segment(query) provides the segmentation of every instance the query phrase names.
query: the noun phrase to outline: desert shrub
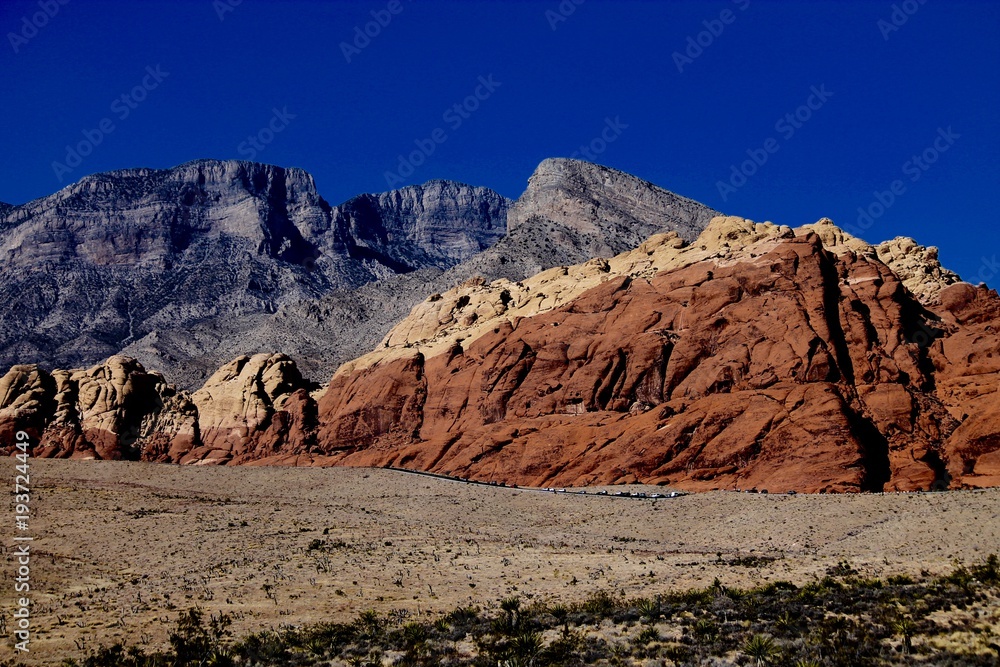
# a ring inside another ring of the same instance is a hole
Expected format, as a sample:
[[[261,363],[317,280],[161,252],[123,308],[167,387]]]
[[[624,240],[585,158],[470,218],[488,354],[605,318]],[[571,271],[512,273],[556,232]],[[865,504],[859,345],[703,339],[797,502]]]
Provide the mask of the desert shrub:
[[[617,604],[615,597],[606,590],[601,589],[591,594],[581,605],[582,610],[601,619],[608,617],[615,611]]]
[[[711,587],[647,598],[629,599],[600,589],[574,605],[525,603],[515,596],[499,600],[490,612],[475,606],[460,607],[435,619],[414,620],[405,613],[362,612],[352,623],[325,623],[253,633],[230,643],[228,635],[229,618],[223,615],[206,618],[198,608],[180,613],[170,635],[170,651],[150,654],[118,644],[90,651],[85,657],[66,661],[62,667],[176,667],[184,665],[238,665],[247,667],[334,665],[383,665],[388,654],[399,667],[432,665],[482,667],[529,665],[536,667],[580,667],[593,664],[729,664],[735,655],[739,665],[796,665],[800,667],[911,667],[918,664],[953,667],[995,666],[1000,647],[981,631],[976,614],[990,614],[1000,573],[996,555],[972,566],[959,565],[944,577],[868,579],[840,563],[823,578],[800,588],[784,581],[745,590],[727,587],[717,580]],[[963,631],[979,649],[946,649],[928,639]],[[934,613],[955,607],[972,609],[970,616],[936,623]],[[609,620],[633,640],[609,643],[604,638]],[[660,624],[667,623],[681,636],[680,641],[665,641]]]
[[[178,667],[199,666],[209,664],[219,667],[223,667],[233,664],[225,642],[231,620],[228,615],[211,616],[207,628],[204,623],[203,613],[200,609],[194,608],[181,613],[174,630],[169,634],[168,639],[174,655],[174,665]]]

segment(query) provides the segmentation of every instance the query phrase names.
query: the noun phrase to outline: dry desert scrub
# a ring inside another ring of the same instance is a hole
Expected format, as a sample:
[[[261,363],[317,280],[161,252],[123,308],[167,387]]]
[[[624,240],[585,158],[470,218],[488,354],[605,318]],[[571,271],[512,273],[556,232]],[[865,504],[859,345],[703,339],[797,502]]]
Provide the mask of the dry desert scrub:
[[[181,612],[170,635],[170,651],[150,653],[120,644],[93,650],[85,657],[64,661],[63,667],[287,665],[399,666],[564,667],[591,665],[719,665],[861,667],[917,665],[987,667],[1000,659],[998,593],[1000,589],[1000,563],[992,554],[984,562],[970,567],[959,565],[948,575],[916,581],[902,575],[886,580],[862,577],[846,562],[839,563],[822,578],[803,586],[781,581],[750,589],[730,588],[717,581],[708,587],[649,598],[629,598],[620,592],[599,591],[572,605],[525,601],[515,595],[481,606],[463,606],[432,620],[416,620],[403,610],[384,615],[368,610],[349,623],[323,623],[302,627],[288,626],[235,638],[229,637],[227,616],[206,617],[198,608]]]

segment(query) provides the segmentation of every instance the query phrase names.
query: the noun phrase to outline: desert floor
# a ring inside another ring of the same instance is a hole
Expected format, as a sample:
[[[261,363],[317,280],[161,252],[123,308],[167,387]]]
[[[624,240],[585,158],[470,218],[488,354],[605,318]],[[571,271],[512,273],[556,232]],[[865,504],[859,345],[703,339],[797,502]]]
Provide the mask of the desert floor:
[[[976,562],[1000,548],[1000,490],[915,494],[817,496],[751,495],[717,491],[658,501],[587,496],[470,485],[381,469],[217,468],[117,462],[32,460],[32,640],[28,663],[47,664],[117,640],[152,647],[163,645],[179,611],[198,605],[207,613],[230,612],[235,633],[328,620],[349,621],[362,611],[406,609],[413,615],[431,615],[470,603],[486,607],[515,592],[522,597],[576,602],[598,589],[648,596],[665,590],[707,586],[717,577],[729,587],[782,579],[802,583],[821,576],[841,559],[869,575],[950,571],[954,561]],[[10,659],[15,576],[13,494],[5,517],[0,599],[7,622],[0,660]],[[5,459],[0,468],[12,491],[15,460]]]

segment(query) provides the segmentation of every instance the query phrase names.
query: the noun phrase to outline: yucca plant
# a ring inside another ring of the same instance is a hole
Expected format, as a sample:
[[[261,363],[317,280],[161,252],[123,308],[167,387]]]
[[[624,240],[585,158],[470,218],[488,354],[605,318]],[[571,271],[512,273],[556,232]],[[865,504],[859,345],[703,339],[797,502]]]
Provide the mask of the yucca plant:
[[[903,650],[904,654],[910,654],[912,650],[912,639],[917,630],[915,623],[908,617],[903,617],[896,620],[892,623],[892,628],[894,632],[902,637],[903,641]]]
[[[661,617],[661,606],[659,598],[644,598],[639,600],[636,606],[639,613],[645,623],[652,624],[656,622]]]
[[[755,661],[756,667],[766,667],[771,664],[772,660],[779,655],[780,650],[771,637],[764,635],[753,635],[746,640],[743,645],[742,651],[746,656]]]
[[[536,632],[523,632],[514,637],[510,643],[508,651],[509,656],[504,663],[505,667],[533,667],[542,650],[543,642],[541,635]]]

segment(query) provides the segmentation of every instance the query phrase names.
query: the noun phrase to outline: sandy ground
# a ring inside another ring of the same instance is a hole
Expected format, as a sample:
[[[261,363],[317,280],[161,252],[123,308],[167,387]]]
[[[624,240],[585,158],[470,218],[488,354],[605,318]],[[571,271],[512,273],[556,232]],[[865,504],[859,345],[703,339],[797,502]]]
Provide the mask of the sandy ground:
[[[509,594],[574,602],[601,588],[636,596],[709,584],[718,576],[725,585],[742,586],[781,579],[805,583],[843,559],[868,575],[946,573],[957,559],[971,563],[1000,548],[1000,490],[918,494],[815,496],[754,495],[715,492],[661,500],[620,499],[479,486],[371,469],[217,468],[134,463],[33,460],[32,465],[31,570],[33,633],[28,664],[48,664],[116,639],[150,647],[161,646],[179,611],[196,605],[209,613],[230,612],[235,633],[328,620],[349,621],[366,608],[430,615],[470,603],[488,607]],[[11,658],[15,569],[13,495],[3,513],[3,569],[0,575],[0,602],[7,620],[0,660]],[[754,566],[730,564],[737,555],[770,556],[777,560]],[[6,459],[0,469],[12,491],[15,460]]]

